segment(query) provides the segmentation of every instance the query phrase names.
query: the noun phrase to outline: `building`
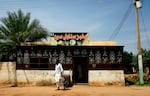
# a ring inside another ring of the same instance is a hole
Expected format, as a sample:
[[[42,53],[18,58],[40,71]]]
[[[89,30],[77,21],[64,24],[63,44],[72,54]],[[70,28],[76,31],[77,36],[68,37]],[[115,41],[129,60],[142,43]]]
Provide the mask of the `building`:
[[[123,46],[118,46],[117,47],[116,42],[112,41],[96,42],[91,42],[89,38],[89,34],[87,33],[51,33],[50,36],[50,42],[45,43],[37,42],[31,43],[27,43],[21,46],[17,46],[17,54],[16,52],[17,58],[16,64],[17,74],[17,82],[20,83],[27,83],[34,84],[39,82],[43,80],[48,81],[52,81],[50,82],[54,83],[54,67],[56,63],[57,59],[58,60],[62,63],[65,70],[64,72],[65,74],[70,76],[70,80],[74,83],[72,84],[83,83],[91,85],[123,85],[125,84],[123,68]]]

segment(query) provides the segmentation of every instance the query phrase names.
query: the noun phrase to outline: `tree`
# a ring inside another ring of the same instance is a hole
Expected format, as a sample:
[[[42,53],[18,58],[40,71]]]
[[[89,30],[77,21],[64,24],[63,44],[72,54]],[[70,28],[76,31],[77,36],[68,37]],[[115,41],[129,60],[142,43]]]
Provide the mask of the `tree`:
[[[14,55],[16,47],[16,45],[20,45],[23,42],[32,41],[32,42],[41,40],[42,39],[47,37],[48,35],[48,33],[46,29],[41,26],[39,21],[36,19],[35,19],[32,21],[30,21],[30,13],[25,14],[20,10],[17,11],[19,12],[8,12],[7,15],[9,16],[5,17],[2,17],[0,20],[1,21],[0,28],[0,51],[5,57],[6,60],[14,60]]]
[[[39,21],[36,19],[35,19],[32,21],[30,21],[30,13],[24,14],[23,13],[21,10],[18,10],[18,12],[8,12],[7,15],[9,16],[5,17],[2,17],[0,20],[0,51],[1,55],[0,56],[4,58],[1,58],[6,60],[4,61],[14,61],[16,56],[15,57],[16,48],[16,44],[17,46],[21,45],[21,43],[29,41],[33,42],[36,41],[40,41],[42,39],[47,37],[48,35],[48,33],[46,29],[41,26]],[[16,75],[16,67],[15,69],[16,64],[11,64],[13,73],[13,77],[11,81],[12,81],[12,86],[17,86]]]
[[[133,73],[137,73],[138,69],[138,56],[134,54],[132,57],[132,61],[131,66],[132,64],[132,69]]]
[[[142,49],[143,62],[143,63],[145,66],[149,66],[150,62],[150,50],[144,49]]]
[[[143,63],[145,70],[144,69],[145,73],[144,71],[145,75],[145,80],[149,80],[149,75],[150,71],[149,73],[150,69],[149,70],[150,66],[150,50],[144,49],[142,49]]]
[[[131,73],[132,67],[132,58],[133,54],[131,53],[129,53],[125,51],[123,54],[124,54],[123,57],[124,64],[125,70],[124,68],[125,72],[126,73]]]

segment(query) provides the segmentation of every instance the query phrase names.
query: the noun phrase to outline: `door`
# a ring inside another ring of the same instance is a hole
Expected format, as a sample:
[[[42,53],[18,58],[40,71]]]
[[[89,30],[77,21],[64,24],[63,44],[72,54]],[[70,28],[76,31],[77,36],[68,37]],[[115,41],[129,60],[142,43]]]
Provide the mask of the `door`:
[[[75,57],[73,58],[74,66],[74,71],[73,69],[74,73],[73,71],[74,75],[74,82],[77,83],[88,83],[88,76],[87,63],[87,57]]]

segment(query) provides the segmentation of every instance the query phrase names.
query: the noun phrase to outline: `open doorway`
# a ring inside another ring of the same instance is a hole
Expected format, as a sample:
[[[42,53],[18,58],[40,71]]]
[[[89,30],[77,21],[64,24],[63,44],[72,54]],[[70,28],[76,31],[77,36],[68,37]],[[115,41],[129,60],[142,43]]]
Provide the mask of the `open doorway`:
[[[73,69],[74,73],[73,71],[74,75],[74,82],[77,83],[88,83],[88,75],[87,62],[87,57],[75,57],[73,58],[74,66],[74,71]]]

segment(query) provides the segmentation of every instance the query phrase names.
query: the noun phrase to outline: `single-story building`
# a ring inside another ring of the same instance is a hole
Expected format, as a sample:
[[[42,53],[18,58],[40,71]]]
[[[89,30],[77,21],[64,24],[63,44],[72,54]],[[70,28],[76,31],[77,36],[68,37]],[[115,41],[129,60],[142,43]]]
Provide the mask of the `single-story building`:
[[[46,43],[41,43],[35,42],[31,44],[31,42],[29,43],[24,44],[21,46],[17,46],[16,57],[17,55],[16,62],[16,75],[18,84],[22,83],[35,84],[40,83],[38,82],[46,81],[52,83],[54,83],[54,68],[57,60],[58,60],[62,63],[64,70],[64,74],[69,75],[70,78],[69,78],[72,83],[72,84],[76,84],[83,83],[91,85],[123,85],[125,84],[123,66],[123,46],[117,46],[116,42],[112,41],[91,42],[89,38],[89,34],[84,32],[80,33],[68,33],[64,32],[66,33],[51,33],[50,36],[50,41]]]

